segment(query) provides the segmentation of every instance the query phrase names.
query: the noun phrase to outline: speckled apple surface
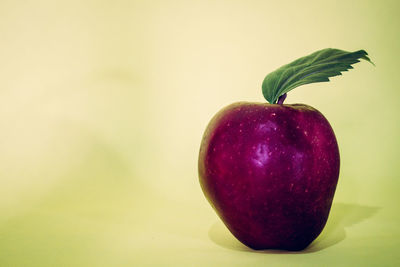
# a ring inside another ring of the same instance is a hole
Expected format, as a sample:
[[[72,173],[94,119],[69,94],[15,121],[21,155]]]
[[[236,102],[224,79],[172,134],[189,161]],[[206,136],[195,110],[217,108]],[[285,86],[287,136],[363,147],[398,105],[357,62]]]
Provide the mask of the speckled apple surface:
[[[400,130],[399,54],[400,2],[389,0],[288,1],[168,0],[142,1],[137,0],[89,1],[67,0],[13,1],[1,0],[0,8],[0,266],[33,267],[72,266],[76,267],[109,266],[346,266],[400,266],[400,215],[399,211],[400,195]],[[377,66],[359,62],[355,68],[330,82],[304,86],[289,93],[285,103],[304,103],[317,109],[327,118],[335,132],[341,155],[340,175],[328,221],[322,232],[310,246],[299,252],[269,250],[255,251],[238,242],[207,202],[199,184],[197,163],[201,138],[212,116],[224,107],[237,101],[262,102],[261,83],[266,74],[299,57],[325,47],[336,47],[349,50],[366,49]]]
[[[276,249],[301,250],[310,244],[321,232],[326,222],[331,206],[338,179],[340,162],[339,151],[334,133],[329,123],[320,112],[307,105],[277,105],[241,102],[233,104],[220,111],[211,121],[205,132],[201,145],[199,157],[199,177],[203,191],[210,203],[230,230],[241,242],[254,249]]]

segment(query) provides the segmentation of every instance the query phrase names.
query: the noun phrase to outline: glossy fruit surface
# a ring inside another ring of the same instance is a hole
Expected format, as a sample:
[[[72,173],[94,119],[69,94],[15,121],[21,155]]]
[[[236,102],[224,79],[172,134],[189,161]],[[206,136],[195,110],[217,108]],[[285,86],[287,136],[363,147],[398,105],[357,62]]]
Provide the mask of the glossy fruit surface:
[[[320,112],[309,106],[301,104],[282,105],[276,104],[239,102],[226,107],[216,114],[207,127],[201,144],[198,164],[200,184],[206,197],[224,223],[236,238],[246,245],[254,249],[272,249],[301,250],[308,246],[321,232],[327,220],[331,206],[339,175],[339,151],[334,133],[329,123]]]

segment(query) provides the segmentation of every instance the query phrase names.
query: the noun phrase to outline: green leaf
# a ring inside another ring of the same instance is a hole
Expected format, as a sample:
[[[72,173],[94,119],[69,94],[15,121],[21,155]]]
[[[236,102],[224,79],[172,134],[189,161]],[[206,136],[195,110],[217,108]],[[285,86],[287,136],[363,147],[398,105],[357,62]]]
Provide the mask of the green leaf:
[[[373,63],[368,56],[367,52],[363,50],[353,52],[349,52],[337,49],[328,48],[313,53],[307,56],[298,59],[289,64],[283,66],[266,76],[262,85],[262,91],[265,98],[270,104],[275,104],[280,96],[301,85],[320,82],[328,82],[330,77],[341,75],[341,72],[354,68],[350,65],[360,62],[359,59],[363,59]]]

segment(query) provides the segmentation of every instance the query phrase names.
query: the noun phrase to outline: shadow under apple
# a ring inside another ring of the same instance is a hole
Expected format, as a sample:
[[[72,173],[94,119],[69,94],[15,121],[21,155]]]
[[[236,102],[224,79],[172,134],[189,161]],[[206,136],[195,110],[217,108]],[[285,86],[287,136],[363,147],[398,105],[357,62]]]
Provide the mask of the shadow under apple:
[[[346,235],[345,228],[357,224],[374,216],[380,209],[380,207],[374,207],[355,204],[343,203],[334,203],[332,206],[329,218],[324,229],[318,238],[308,247],[305,250],[296,252],[277,250],[261,250],[259,251],[250,249],[238,241],[229,231],[223,223],[219,220],[211,226],[208,233],[209,237],[213,242],[222,247],[238,251],[244,251],[256,253],[270,253],[281,254],[285,253],[289,254],[310,253],[319,251],[334,245],[345,239]]]

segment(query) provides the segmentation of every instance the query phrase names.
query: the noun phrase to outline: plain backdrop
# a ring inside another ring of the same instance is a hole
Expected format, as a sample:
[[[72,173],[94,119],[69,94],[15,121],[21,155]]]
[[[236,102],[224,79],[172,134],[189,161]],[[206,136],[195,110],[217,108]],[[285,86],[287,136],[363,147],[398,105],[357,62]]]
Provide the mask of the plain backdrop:
[[[400,216],[398,212],[400,177],[399,152],[400,147],[398,50],[399,46],[399,1],[227,1],[170,1],[107,1],[1,1],[0,6],[0,266],[192,266],[399,266]],[[261,83],[266,74],[297,58],[326,47],[332,47],[350,51],[365,49],[377,66],[364,62],[356,64],[355,69],[329,82],[303,86],[289,93],[286,103],[306,103],[318,109],[327,117],[336,133],[341,153],[341,173],[332,211],[323,234],[306,250],[297,254],[278,251],[254,252],[241,245],[222,224],[201,192],[197,175],[197,158],[201,137],[208,122],[219,109],[235,101],[263,102]]]

